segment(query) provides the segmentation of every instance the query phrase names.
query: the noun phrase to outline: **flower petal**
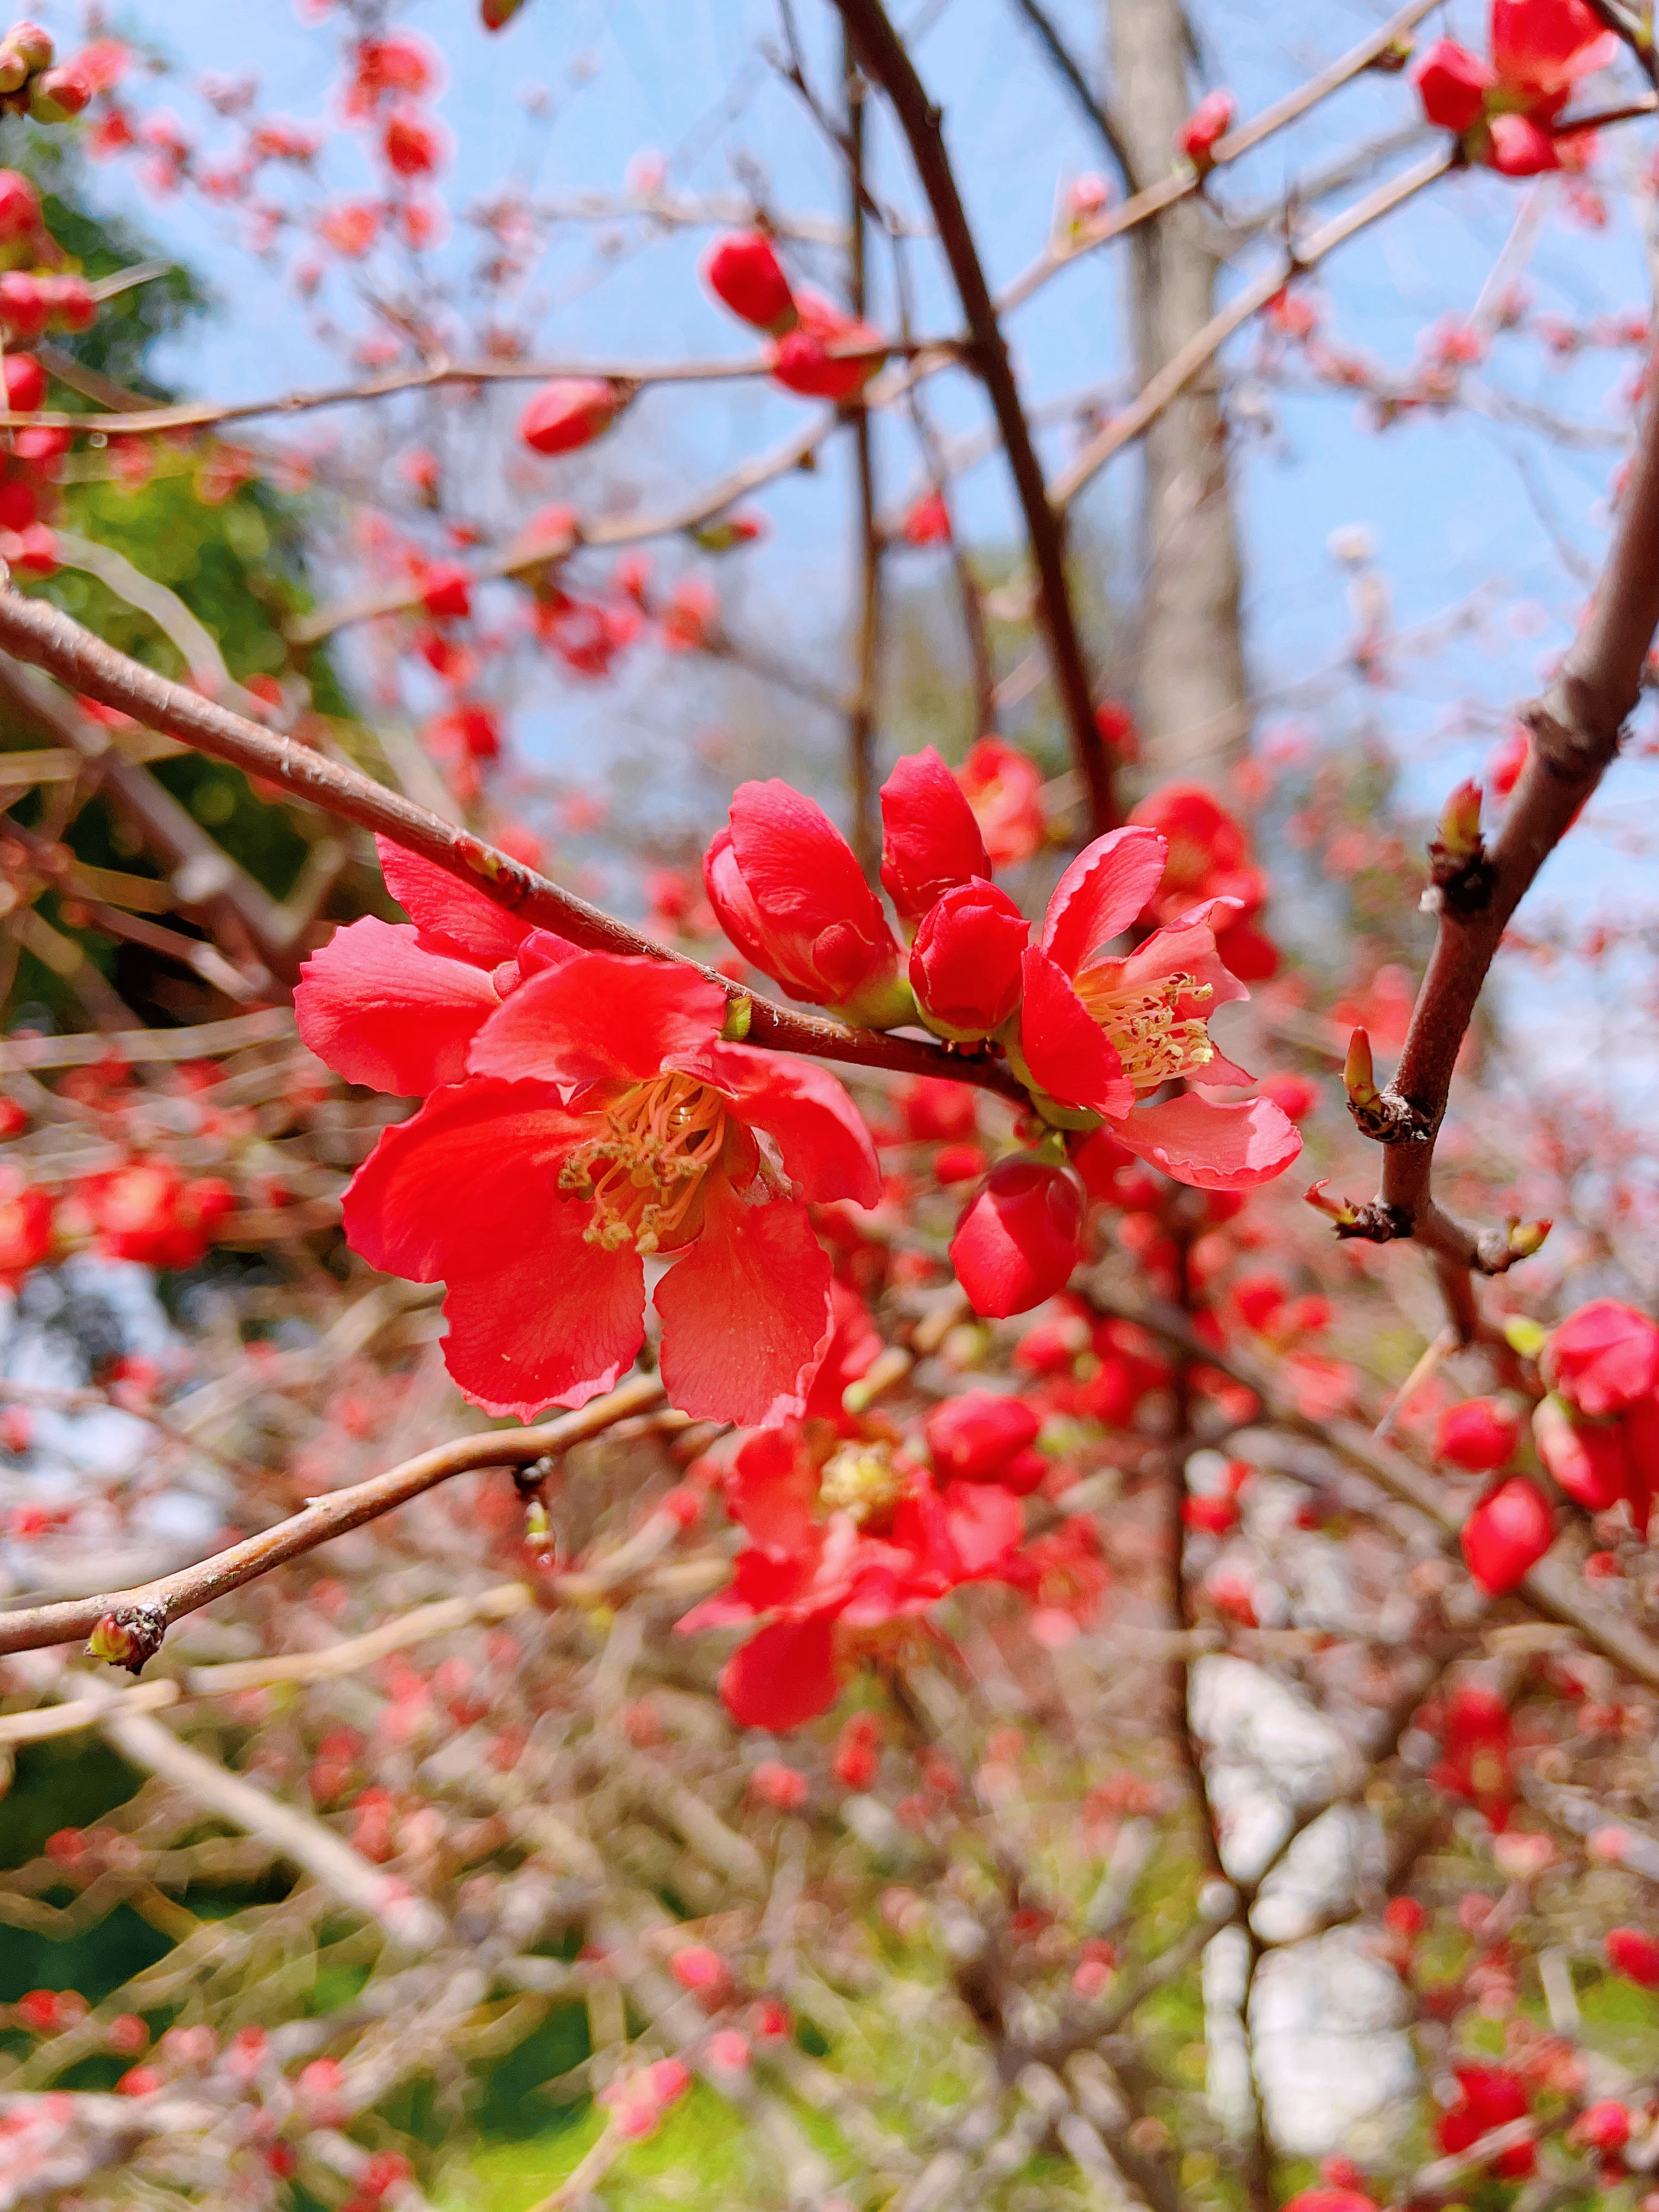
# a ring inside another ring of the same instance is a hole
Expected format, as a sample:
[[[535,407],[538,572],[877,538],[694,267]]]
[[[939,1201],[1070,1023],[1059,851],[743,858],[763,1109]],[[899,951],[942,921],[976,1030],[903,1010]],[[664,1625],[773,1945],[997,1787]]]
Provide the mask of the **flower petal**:
[[[930,746],[899,760],[879,793],[884,832],[881,878],[900,915],[907,921],[919,921],[947,890],[975,878],[990,878],[991,866],[979,825],[964,793],[935,749]]]
[[[343,1079],[399,1097],[423,1095],[464,1075],[469,1046],[483,1023],[501,1003],[485,969],[422,948],[415,928],[369,917],[340,929],[303,964],[295,995],[295,1018],[301,1039],[311,1051]]]
[[[784,925],[809,941],[836,929],[852,928],[860,940],[876,945],[891,936],[879,902],[866,880],[850,846],[820,806],[780,779],[739,784],[730,805],[730,836],[742,877],[763,917],[772,926]]]
[[[513,957],[529,927],[483,893],[428,860],[377,834],[375,841],[386,885],[432,948],[489,969]]]
[[[805,1206],[788,1200],[748,1206],[721,1177],[708,1180],[703,1231],[695,1244],[657,1285],[653,1299],[664,1325],[659,1370],[672,1404],[695,1418],[757,1425],[802,1412],[805,1393],[831,1334],[830,1261],[816,1239]]]
[[[590,952],[529,978],[504,1004],[475,1041],[468,1065],[472,1073],[510,1081],[535,1080],[566,1085],[656,1075],[669,1054],[687,1053],[710,1042],[723,1024],[727,1002],[724,992],[686,966],[644,957]]]
[[[1237,919],[1237,902],[1224,897],[1208,900],[1152,934],[1117,966],[1120,987],[1156,983],[1171,974],[1188,975],[1199,987],[1208,987],[1211,995],[1204,1004],[1206,1015],[1224,1004],[1249,999],[1249,990],[1226,965],[1217,951],[1216,931],[1227,929]]]
[[[674,1056],[672,1066],[717,1086],[732,1098],[741,1119],[774,1137],[787,1171],[807,1200],[819,1203],[846,1198],[863,1206],[874,1206],[880,1198],[881,1176],[874,1146],[862,1115],[843,1086],[827,1071],[811,1063],[744,1045],[715,1042],[699,1051]]]
[[[610,1253],[583,1240],[589,1208],[559,1192],[558,1172],[572,1147],[592,1132],[590,1120],[568,1114],[548,1089],[472,1081],[440,1090],[412,1119],[386,1131],[346,1194],[343,1220],[349,1242],[374,1267],[417,1280],[447,1282],[446,1363],[460,1389],[491,1413],[527,1415],[555,1402],[575,1407],[610,1387],[632,1362],[643,1339],[643,1266],[633,1250]]]
[[[1188,1094],[1159,1103],[1139,1107],[1115,1126],[1114,1133],[1134,1152],[1178,1182],[1203,1189],[1242,1190],[1268,1182],[1284,1171],[1301,1152],[1302,1140],[1293,1124],[1273,1100],[1261,1097],[1235,1104],[1213,1102]]]
[[[1162,833],[1143,825],[1130,825],[1114,830],[1091,843],[1064,872],[1050,900],[1041,929],[1040,944],[1066,975],[1074,975],[1090,953],[1109,943],[1133,921],[1156,892],[1164,873],[1169,846]]]
[[[1062,969],[1047,952],[1032,947],[1023,955],[1023,1001],[1020,1015],[1020,1052],[1038,1088],[1066,1105],[1084,1108],[1115,1118],[1128,1113],[1135,1097],[1116,1050],[1082,1004]]]
[[[780,1621],[761,1630],[738,1650],[721,1673],[719,1685],[721,1699],[740,1726],[775,1729],[794,1729],[831,1708],[838,1693],[833,1621],[827,1613],[815,1613],[799,1620]]]

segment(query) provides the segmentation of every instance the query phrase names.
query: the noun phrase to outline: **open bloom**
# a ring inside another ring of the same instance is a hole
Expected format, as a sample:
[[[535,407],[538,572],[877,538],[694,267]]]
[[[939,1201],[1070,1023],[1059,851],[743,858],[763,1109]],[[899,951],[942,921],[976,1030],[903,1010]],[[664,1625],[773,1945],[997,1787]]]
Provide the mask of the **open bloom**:
[[[704,878],[709,898],[726,934],[748,961],[779,982],[790,997],[826,1006],[848,1022],[875,1027],[892,1027],[913,1017],[911,994],[899,971],[902,954],[878,900],[866,881],[851,848],[817,805],[779,779],[740,784],[730,801],[729,826],[717,833],[704,858]]]
[[[1266,879],[1251,861],[1248,836],[1240,823],[1200,784],[1176,781],[1163,785],[1137,804],[1128,817],[1130,823],[1154,828],[1169,841],[1164,872],[1151,910],[1159,923],[1172,921],[1201,901],[1224,898],[1236,902],[1233,918],[1216,917],[1216,949],[1227,966],[1244,982],[1269,980],[1278,969],[1278,951],[1254,921],[1266,897]]]
[[[1227,1104],[1188,1093],[1158,1104],[1139,1103],[1174,1079],[1203,1088],[1248,1086],[1253,1079],[1217,1053],[1206,1025],[1215,1007],[1249,994],[1218,957],[1213,923],[1236,913],[1231,901],[1212,900],[1156,933],[1127,957],[1115,957],[1106,949],[1147,905],[1163,879],[1167,840],[1151,828],[1131,825],[1094,841],[1065,872],[1049,902],[1036,945],[1024,955],[1024,999],[1012,1064],[1050,1120],[1086,1128],[1097,1115],[1110,1121],[1120,1141],[1177,1181],[1210,1189],[1246,1189],[1280,1174],[1301,1151],[1301,1139],[1283,1110],[1267,1097]]]
[[[376,839],[386,886],[411,919],[397,926],[368,916],[341,929],[304,964],[295,1000],[297,1025],[307,1046],[344,1079],[397,1096],[421,1096],[464,1076],[471,1041],[488,1018],[526,975],[574,957],[576,948],[549,932],[532,929],[449,872],[385,839]]]
[[[744,1441],[733,1462],[727,1507],[751,1539],[734,1565],[732,1583],[680,1620],[681,1632],[762,1622],[721,1672],[720,1694],[740,1725],[775,1729],[794,1728],[829,1709],[838,1692],[838,1661],[854,1633],[878,1632],[923,1611],[969,1580],[1013,1579],[1023,1528],[1021,1509],[1012,1492],[988,1481],[934,1483],[927,1474],[880,1443],[848,1442],[819,1469],[793,1425],[761,1431]]]
[[[446,1361],[461,1389],[493,1413],[525,1414],[554,1402],[576,1406],[610,1386],[632,1363],[642,1342],[647,1256],[674,1261],[655,1290],[663,1383],[673,1402],[699,1418],[750,1421],[798,1410],[830,1334],[830,1265],[812,1232],[806,1200],[876,1201],[880,1181],[870,1137],[846,1092],[822,1070],[719,1040],[727,1001],[718,988],[692,973],[645,959],[578,952],[525,981],[483,1024],[469,1050],[467,1080],[437,1089],[412,1119],[386,1131],[347,1194],[343,1216],[349,1241],[373,1265],[413,1279],[447,1284]]]

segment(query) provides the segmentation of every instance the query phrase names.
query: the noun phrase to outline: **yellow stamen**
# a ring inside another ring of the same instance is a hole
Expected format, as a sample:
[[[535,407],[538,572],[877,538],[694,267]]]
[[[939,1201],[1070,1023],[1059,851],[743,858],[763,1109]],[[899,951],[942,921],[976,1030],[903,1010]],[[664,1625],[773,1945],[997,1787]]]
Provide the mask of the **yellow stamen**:
[[[1073,986],[1089,1014],[1103,1029],[1121,1060],[1124,1073],[1137,1092],[1149,1091],[1209,1063],[1216,1054],[1207,1035],[1205,1013],[1191,1013],[1193,1006],[1206,1006],[1213,995],[1213,987],[1180,972],[1139,985],[1125,987],[1120,980],[1122,963],[1114,963],[1079,974]]]
[[[890,1448],[881,1442],[848,1443],[834,1454],[821,1471],[819,1500],[827,1511],[847,1511],[860,1528],[883,1528],[890,1522],[894,1508],[909,1490],[908,1472],[895,1465]]]
[[[726,1134],[726,1103],[719,1091],[686,1074],[673,1072],[629,1086],[604,1110],[609,1133],[574,1149],[560,1173],[560,1189],[592,1204],[594,1215],[584,1231],[585,1240],[614,1251],[629,1246],[644,1255],[687,1241],[705,1175],[720,1161]]]

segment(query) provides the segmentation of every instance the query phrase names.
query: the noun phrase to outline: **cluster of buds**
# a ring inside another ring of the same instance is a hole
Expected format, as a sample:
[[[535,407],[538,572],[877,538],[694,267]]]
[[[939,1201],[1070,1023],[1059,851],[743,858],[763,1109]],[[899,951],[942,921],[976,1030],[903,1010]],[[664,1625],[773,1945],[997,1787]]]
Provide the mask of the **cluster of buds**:
[[[1601,1298],[1578,1310],[1552,1334],[1540,1357],[1540,1372],[1551,1391],[1534,1413],[1534,1436],[1540,1459],[1563,1492],[1587,1511],[1601,1514],[1626,1501],[1637,1534],[1645,1537],[1650,1520],[1654,1468],[1659,1465],[1659,1330],[1647,1316],[1614,1300]]]
[[[881,334],[808,285],[792,286],[769,238],[758,228],[724,234],[712,243],[701,264],[701,276],[708,290],[733,314],[769,337],[772,374],[781,386],[800,396],[843,404],[854,400],[883,365]]]
[[[13,24],[0,41],[0,107],[15,113],[26,113],[35,122],[48,125],[66,122],[82,112],[93,99],[95,87],[72,61],[54,66],[54,46],[51,35],[41,27],[27,20]]]
[[[1570,133],[1559,135],[1556,124],[1579,81],[1609,64],[1620,51],[1619,37],[1584,0],[1492,0],[1489,62],[1450,38],[1437,39],[1425,50],[1412,74],[1427,119],[1456,136],[1463,158],[1517,178],[1583,163],[1588,149]]]

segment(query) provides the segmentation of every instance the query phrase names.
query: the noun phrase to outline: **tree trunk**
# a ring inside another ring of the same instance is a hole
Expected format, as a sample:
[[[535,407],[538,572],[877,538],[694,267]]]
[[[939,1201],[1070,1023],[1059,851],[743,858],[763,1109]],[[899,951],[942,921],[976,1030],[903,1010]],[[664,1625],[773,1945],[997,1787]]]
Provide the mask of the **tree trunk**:
[[[1138,653],[1138,704],[1146,773],[1155,781],[1177,774],[1214,781],[1244,747],[1249,719],[1240,630],[1240,574],[1225,425],[1218,402],[1219,373],[1212,367],[1158,417],[1143,442],[1142,559],[1144,586]],[[1192,106],[1188,79],[1193,39],[1181,0],[1109,0],[1113,107],[1140,185],[1165,175],[1175,161],[1174,136]],[[1201,203],[1188,199],[1131,234],[1131,329],[1139,382],[1143,383],[1208,321],[1213,311],[1218,258],[1207,240],[1208,219]]]

